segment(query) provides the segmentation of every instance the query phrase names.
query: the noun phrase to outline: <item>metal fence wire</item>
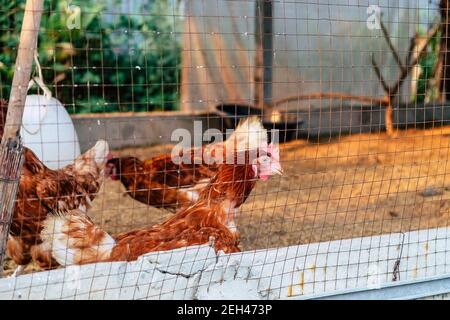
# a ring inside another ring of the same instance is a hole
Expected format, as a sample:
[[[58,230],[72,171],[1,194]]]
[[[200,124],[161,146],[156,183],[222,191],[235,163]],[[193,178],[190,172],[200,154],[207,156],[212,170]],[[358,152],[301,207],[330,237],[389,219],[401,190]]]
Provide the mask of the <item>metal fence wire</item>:
[[[449,157],[450,135],[448,22],[449,0],[346,1],[246,0],[163,0],[141,1],[117,0],[45,1],[39,35],[38,48],[21,128],[25,156],[0,286],[0,299],[293,299],[343,297],[390,298],[446,298],[450,290],[450,170]],[[9,99],[25,0],[0,0],[0,99]]]

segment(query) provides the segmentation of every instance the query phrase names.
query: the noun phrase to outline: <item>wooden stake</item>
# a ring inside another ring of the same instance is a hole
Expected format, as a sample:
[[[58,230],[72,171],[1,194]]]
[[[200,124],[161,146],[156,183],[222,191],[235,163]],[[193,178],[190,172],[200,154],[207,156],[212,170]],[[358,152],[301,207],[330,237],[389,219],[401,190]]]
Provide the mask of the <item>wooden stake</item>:
[[[25,102],[31,73],[34,55],[36,51],[39,28],[43,7],[43,0],[27,0],[24,15],[16,63],[5,126],[1,144],[0,145],[0,273],[3,269],[3,264],[9,232],[9,228],[12,220],[23,161],[23,148],[20,137],[20,130]]]
[[[39,29],[43,8],[43,0],[27,0],[25,10],[22,26],[18,51],[14,75],[9,101],[8,110],[3,137],[2,138],[2,143],[6,143],[9,139],[15,139],[19,134],[22,121],[23,112],[28,89],[29,80],[31,75],[34,55],[36,51]]]

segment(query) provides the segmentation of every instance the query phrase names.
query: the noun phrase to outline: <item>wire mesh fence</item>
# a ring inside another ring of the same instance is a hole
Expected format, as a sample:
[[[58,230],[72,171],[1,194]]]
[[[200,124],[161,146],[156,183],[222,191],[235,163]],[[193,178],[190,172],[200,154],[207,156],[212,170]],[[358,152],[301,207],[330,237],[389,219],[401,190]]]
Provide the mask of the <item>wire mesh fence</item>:
[[[161,0],[155,1],[102,0],[77,2],[45,1],[33,79],[25,107],[21,133],[27,148],[8,242],[4,278],[0,280],[0,298],[191,299],[225,298],[266,299],[324,297],[334,293],[348,293],[401,287],[404,283],[448,276],[450,189],[448,164],[450,108],[447,104],[447,1],[322,1],[192,1]],[[0,97],[8,100],[25,1],[0,1]],[[430,290],[430,296],[440,297],[444,292]],[[403,297],[418,297],[404,290]]]

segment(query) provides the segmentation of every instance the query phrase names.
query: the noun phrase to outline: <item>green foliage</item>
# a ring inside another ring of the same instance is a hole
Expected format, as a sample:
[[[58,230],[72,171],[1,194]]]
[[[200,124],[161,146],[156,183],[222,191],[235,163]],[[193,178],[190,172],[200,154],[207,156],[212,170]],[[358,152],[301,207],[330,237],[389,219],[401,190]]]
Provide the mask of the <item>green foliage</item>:
[[[419,64],[421,68],[421,73],[418,80],[415,101],[420,103],[429,102],[436,100],[439,96],[439,90],[433,83],[434,76],[435,78],[436,65],[439,59],[439,54],[440,32],[431,38],[425,53],[419,60]],[[425,34],[427,32],[421,32]]]
[[[17,36],[17,29],[15,22],[19,15],[23,17],[23,3],[19,8],[14,1],[0,0],[0,98],[9,96],[9,87],[12,79],[13,73],[13,67],[15,60],[17,44],[18,43]]]
[[[138,15],[136,11],[130,14],[122,13],[108,14],[121,7],[123,1],[113,0],[68,2],[53,0],[46,0],[39,38],[39,59],[43,69],[45,81],[57,98],[64,103],[71,113],[134,111],[172,110],[177,108],[179,88],[181,49],[177,31],[181,23],[174,18],[169,0],[150,1],[141,7]],[[0,97],[9,97],[25,0],[0,0]],[[80,28],[68,28],[68,21],[72,22],[81,21]],[[79,19],[74,8],[78,4],[81,9]]]

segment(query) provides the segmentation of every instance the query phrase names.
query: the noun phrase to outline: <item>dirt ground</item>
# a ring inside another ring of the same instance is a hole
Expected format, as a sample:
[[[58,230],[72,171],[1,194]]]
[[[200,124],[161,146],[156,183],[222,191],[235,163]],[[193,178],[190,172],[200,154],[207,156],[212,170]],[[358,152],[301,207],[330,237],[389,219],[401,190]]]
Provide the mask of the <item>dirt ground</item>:
[[[303,141],[295,141],[281,145],[281,157],[285,175],[265,182],[260,181],[240,211],[238,225],[241,235],[241,246],[243,250],[248,250],[308,243],[428,228],[449,225],[450,211],[450,127],[426,130],[411,130],[398,132],[394,137],[388,138],[384,133],[356,135],[336,138],[325,143],[316,144]],[[172,214],[164,210],[149,207],[131,199],[123,193],[124,189],[120,182],[108,180],[95,200],[90,215],[112,233],[161,222]],[[170,151],[171,146],[154,146],[142,148],[130,148],[114,151],[120,155],[132,155],[142,158],[148,158],[161,153]]]

